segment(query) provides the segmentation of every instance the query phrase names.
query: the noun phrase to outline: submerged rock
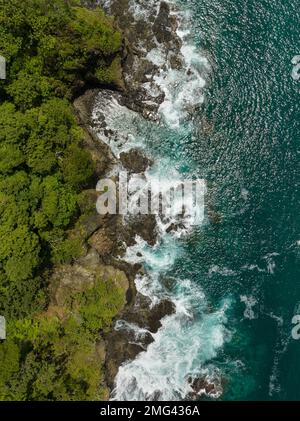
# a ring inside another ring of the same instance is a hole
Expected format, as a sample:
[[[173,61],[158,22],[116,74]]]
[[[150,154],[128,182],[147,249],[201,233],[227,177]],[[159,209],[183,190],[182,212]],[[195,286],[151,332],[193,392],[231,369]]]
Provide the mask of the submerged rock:
[[[193,391],[188,394],[187,400],[196,400],[201,397],[205,396],[213,398],[218,398],[223,392],[222,379],[216,376],[207,374],[205,375],[194,378],[190,377],[188,380]]]

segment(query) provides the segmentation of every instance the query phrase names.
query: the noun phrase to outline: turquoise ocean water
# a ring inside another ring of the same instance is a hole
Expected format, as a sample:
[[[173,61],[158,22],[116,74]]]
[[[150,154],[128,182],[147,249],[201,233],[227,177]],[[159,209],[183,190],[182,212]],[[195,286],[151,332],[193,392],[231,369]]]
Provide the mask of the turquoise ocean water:
[[[292,338],[292,317],[300,312],[300,170],[299,166],[300,110],[300,81],[293,80],[291,59],[300,53],[300,6],[297,0],[182,0],[176,2],[185,20],[181,35],[185,41],[184,56],[189,73],[170,71],[162,79],[167,93],[165,105],[161,112],[166,121],[158,126],[151,123],[139,123],[136,118],[123,117],[121,108],[117,110],[114,125],[120,118],[120,132],[124,134],[125,129],[154,157],[155,165],[147,176],[171,180],[175,172],[184,178],[203,178],[207,181],[206,221],[179,237],[170,234],[161,226],[159,243],[153,248],[141,241],[128,250],[127,261],[144,263],[148,276],[137,280],[138,289],[154,301],[166,296],[176,304],[176,314],[164,319],[162,328],[154,337],[154,342],[133,361],[120,367],[113,398],[126,400],[149,399],[185,399],[191,390],[189,384],[191,378],[204,377],[214,382],[219,392],[213,398],[228,400],[300,400],[300,342]],[[191,102],[193,106],[191,114],[186,110]]]

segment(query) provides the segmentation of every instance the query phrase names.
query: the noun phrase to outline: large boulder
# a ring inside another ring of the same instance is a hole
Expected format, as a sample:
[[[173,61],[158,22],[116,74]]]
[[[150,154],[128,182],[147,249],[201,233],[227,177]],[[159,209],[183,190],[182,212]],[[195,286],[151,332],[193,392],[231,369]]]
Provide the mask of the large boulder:
[[[63,308],[68,305],[68,298],[75,292],[79,292],[84,291],[95,286],[95,283],[100,280],[104,282],[111,281],[115,283],[116,287],[122,289],[124,292],[124,306],[126,303],[127,290],[128,291],[130,287],[129,280],[124,272],[112,266],[101,264],[100,259],[95,250],[93,249],[83,258],[79,259],[77,263],[73,265],[64,265],[55,269],[50,284],[50,289],[51,305],[57,307]]]
[[[120,155],[120,159],[124,168],[130,172],[131,173],[141,173],[145,172],[147,168],[151,165],[151,161],[140,151],[137,149],[133,149],[128,152],[122,152]]]
[[[155,35],[158,42],[161,43],[167,43],[171,41],[173,37],[172,26],[172,22],[170,18],[170,9],[169,5],[165,2],[161,2],[159,12],[153,26],[153,31]]]
[[[114,248],[114,242],[108,234],[105,228],[103,228],[98,230],[91,236],[89,240],[89,244],[99,253],[99,255],[103,256],[111,254]]]

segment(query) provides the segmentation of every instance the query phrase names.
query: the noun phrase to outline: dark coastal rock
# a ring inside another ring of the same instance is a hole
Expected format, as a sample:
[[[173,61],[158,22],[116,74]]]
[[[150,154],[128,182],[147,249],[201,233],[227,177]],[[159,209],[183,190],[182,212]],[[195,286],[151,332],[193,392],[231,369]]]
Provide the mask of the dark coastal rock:
[[[104,225],[104,220],[103,216],[100,215],[95,211],[81,218],[81,226],[83,227],[84,231],[85,238],[87,239],[92,235],[101,227]]]
[[[172,69],[174,69],[179,70],[183,68],[183,62],[181,58],[181,57],[176,54],[172,54],[170,57],[170,64]]]
[[[145,172],[147,168],[151,165],[151,160],[145,156],[142,152],[137,149],[133,149],[128,152],[122,152],[120,155],[120,159],[125,169],[129,171],[131,173],[141,173]]]
[[[82,142],[82,147],[89,152],[95,167],[95,184],[97,183],[98,179],[106,173],[112,165],[114,161],[114,159],[109,146],[102,142],[92,130],[91,127],[92,126],[91,111],[94,105],[95,99],[99,93],[99,89],[92,89],[87,91],[81,96],[74,100],[73,105],[78,119],[78,123],[83,129],[84,138]]]
[[[175,312],[175,308],[174,304],[170,301],[165,299],[161,301],[154,307],[150,307],[150,300],[139,293],[136,298],[134,308],[128,309],[124,315],[125,320],[140,327],[148,330],[152,333],[156,333],[162,325],[161,326],[161,321],[164,317],[172,314]]]
[[[88,282],[93,282],[86,273],[98,266],[105,268],[110,267],[123,273],[125,277],[121,283],[126,295],[126,304],[118,319],[124,321],[125,327],[104,335],[105,343],[105,351],[105,382],[112,389],[115,377],[121,364],[134,359],[140,352],[144,351],[153,340],[152,334],[159,330],[163,318],[175,312],[175,305],[167,299],[152,307],[149,299],[136,292],[134,280],[138,272],[142,273],[141,264],[131,265],[120,259],[124,254],[127,246],[135,244],[135,238],[137,234],[151,245],[157,242],[156,219],[154,215],[139,216],[125,221],[120,215],[99,216],[94,209],[81,221],[92,249],[78,263],[86,275]],[[121,93],[108,90],[101,91],[101,95],[109,100],[113,98],[126,107],[137,112],[147,119],[158,120],[157,110],[166,96],[157,85],[153,95],[144,83],[155,87],[155,76],[159,75],[161,69],[149,59],[148,53],[157,47],[158,41],[166,60],[166,65],[178,70],[183,66],[180,52],[181,42],[176,33],[178,21],[170,12],[170,6],[165,2],[161,2],[159,7],[149,2],[145,7],[154,9],[147,19],[141,18],[135,19],[130,8],[130,0],[113,0],[109,3],[101,1],[102,5],[106,4],[125,36],[122,62],[125,88]],[[77,99],[74,104],[78,117],[87,133],[84,146],[91,152],[96,166],[96,174],[99,178],[119,162],[111,152],[109,147],[96,136],[92,129],[91,112],[99,90],[92,90]],[[152,162],[137,150],[121,153],[120,160],[123,166],[131,173],[143,173]],[[106,127],[105,117],[100,115],[105,103],[104,99],[103,104],[98,102],[100,112],[98,118],[100,128],[105,136],[113,138],[115,134]],[[141,329],[142,334],[136,337],[136,331],[127,327],[126,323],[137,327],[137,332]],[[106,272],[102,276],[109,276]],[[71,283],[71,274],[68,278]]]
[[[183,229],[186,227],[182,224],[184,223],[176,222],[178,223],[172,223],[166,230],[167,233],[175,232],[181,229]]]
[[[130,229],[132,233],[134,233],[139,236],[151,245],[155,244],[157,240],[156,221],[155,215],[150,214],[148,215],[141,215],[134,218],[130,223]]]
[[[112,253],[115,245],[114,240],[108,231],[104,228],[103,228],[96,231],[89,240],[89,244],[102,256],[104,256]]]
[[[145,2],[143,5],[147,11],[147,18],[140,16],[135,18],[130,6],[129,0],[112,0],[107,7],[107,11],[113,15],[126,38],[125,43],[123,62],[123,71],[125,86],[124,95],[127,107],[139,113],[147,119],[155,121],[159,119],[157,112],[160,105],[164,100],[165,96],[164,92],[161,90],[153,96],[149,90],[143,85],[146,83],[152,83],[155,78],[161,71],[161,67],[152,62],[147,56],[150,51],[157,48],[157,44],[159,43],[166,58],[166,66],[170,66],[178,69],[182,67],[181,56],[180,50],[182,43],[176,32],[178,25],[178,21],[176,17],[170,13],[170,5],[166,2],[149,3]]]
[[[216,377],[212,377],[208,375],[205,375],[195,378],[190,377],[188,380],[193,390],[194,391],[190,392],[186,398],[188,400],[196,400],[204,396],[215,398],[219,397],[223,391],[222,383],[222,379]]]
[[[159,43],[167,43],[171,41],[173,37],[172,26],[172,22],[170,19],[170,8],[168,4],[164,2],[161,2],[159,12],[157,16],[153,25],[153,31]]]
[[[136,339],[135,331],[127,328],[115,330],[106,336],[107,350],[105,367],[106,382],[111,389],[119,367],[125,362],[133,360],[139,353],[144,351],[153,340],[151,333],[156,333],[161,326],[161,321],[165,316],[173,314],[175,310],[174,304],[168,300],[164,300],[154,307],[150,309],[150,301],[139,293],[135,301],[135,305],[125,309],[123,313],[120,317],[131,325],[146,330],[143,335]]]
[[[114,380],[118,372],[119,367],[126,361],[133,360],[138,354],[144,350],[142,346],[132,343],[128,343],[128,335],[127,331],[119,332],[114,331],[107,337],[106,348],[105,375],[105,380],[108,387],[113,388]]]

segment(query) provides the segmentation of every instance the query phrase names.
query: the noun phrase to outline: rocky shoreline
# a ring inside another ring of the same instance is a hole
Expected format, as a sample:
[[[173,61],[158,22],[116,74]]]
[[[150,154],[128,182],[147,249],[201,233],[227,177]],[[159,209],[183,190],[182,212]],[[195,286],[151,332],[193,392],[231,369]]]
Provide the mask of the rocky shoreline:
[[[97,191],[91,191],[91,198],[94,202],[94,210],[82,224],[85,228],[88,236],[87,241],[89,245],[89,250],[86,256],[73,265],[74,277],[78,271],[78,267],[84,267],[85,271],[100,266],[107,269],[111,275],[117,277],[126,275],[126,281],[122,283],[126,297],[126,303],[122,311],[117,318],[149,331],[143,340],[141,344],[133,343],[134,339],[128,331],[122,330],[115,330],[105,335],[102,345],[105,351],[105,373],[106,383],[111,390],[119,367],[123,362],[132,359],[148,345],[153,340],[150,332],[155,333],[159,328],[161,319],[174,311],[173,304],[168,301],[161,302],[155,308],[150,308],[150,299],[137,294],[134,281],[138,273],[143,274],[143,268],[139,265],[132,265],[122,260],[126,247],[134,245],[136,234],[153,246],[156,240],[156,227],[155,218],[151,215],[137,217],[125,222],[121,215],[110,215],[102,216],[97,213],[95,205],[97,198]],[[120,157],[120,161],[112,154],[109,147],[97,137],[92,128],[91,115],[95,98],[100,91],[96,90],[88,90],[85,94],[74,101],[74,107],[79,121],[86,134],[84,147],[90,151],[96,164],[97,178],[104,178],[106,173],[120,162],[126,167],[128,171],[134,173],[144,171],[149,164],[149,160],[139,151],[134,149]]]
[[[51,302],[47,313],[63,316],[63,308],[70,291],[80,290],[93,282],[97,276],[115,281],[116,286],[124,290],[124,307],[116,319],[140,329],[142,333],[137,340],[134,330],[126,329],[115,329],[109,333],[100,335],[96,350],[104,361],[105,383],[112,391],[115,377],[121,364],[133,359],[153,341],[152,334],[157,332],[161,325],[160,320],[164,317],[173,313],[175,309],[172,302],[164,300],[152,308],[150,299],[137,292],[135,286],[136,276],[145,274],[140,264],[132,265],[122,260],[128,246],[133,246],[137,235],[153,246],[156,241],[156,223],[154,215],[140,216],[124,221],[121,215],[98,215],[95,205],[98,196],[96,190],[86,190],[84,207],[90,206],[92,210],[80,220],[85,242],[85,254],[72,264],[55,268],[50,285]],[[123,67],[124,89],[118,92],[107,89],[89,89],[73,101],[73,105],[78,121],[84,132],[83,148],[89,151],[95,165],[95,173],[93,181],[95,187],[98,180],[105,177],[114,167],[120,165],[131,174],[142,174],[151,164],[151,160],[138,149],[132,149],[116,157],[109,146],[98,136],[92,118],[95,101],[98,95],[118,96],[118,102],[148,119],[156,120],[158,107],[165,97],[162,92],[155,97],[149,97],[149,92],[144,87],[146,73],[154,76],[158,71],[157,66],[146,59],[145,44],[149,50],[155,47],[150,41],[154,35],[168,48],[176,49],[181,46],[175,34],[175,21],[170,16],[170,10],[167,4],[162,2],[156,19],[149,21],[145,26],[131,14],[128,1],[112,1],[109,12],[114,16],[124,35]]]

